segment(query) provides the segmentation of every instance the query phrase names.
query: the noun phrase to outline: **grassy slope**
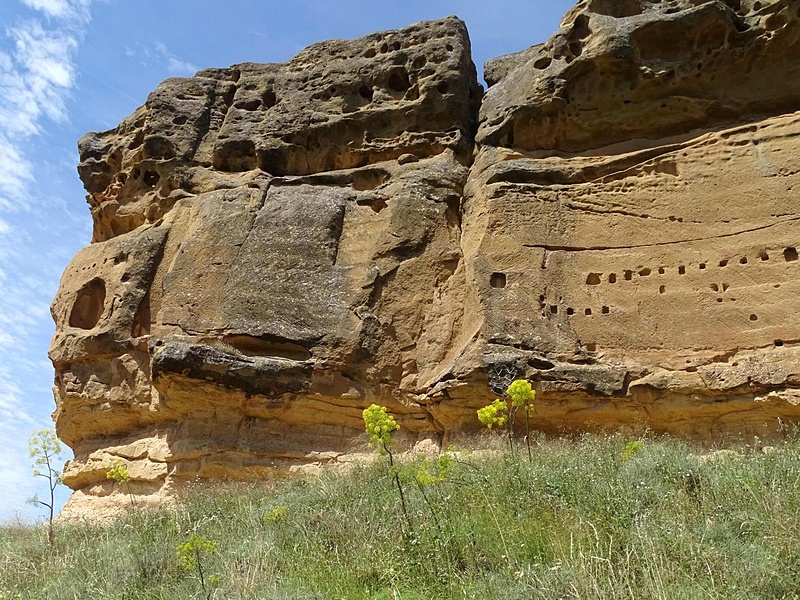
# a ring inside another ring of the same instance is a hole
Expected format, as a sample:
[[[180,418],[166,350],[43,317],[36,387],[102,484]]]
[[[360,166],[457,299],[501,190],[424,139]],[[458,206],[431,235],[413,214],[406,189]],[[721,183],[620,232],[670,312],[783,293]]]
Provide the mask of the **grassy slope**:
[[[800,440],[787,439],[770,452],[744,447],[736,455],[701,461],[685,443],[666,439],[646,439],[642,453],[623,463],[625,438],[589,436],[577,441],[540,439],[534,446],[533,461],[506,453],[485,458],[472,457],[455,466],[448,481],[421,489],[410,479],[405,486],[413,530],[404,525],[398,497],[383,462],[356,468],[348,474],[329,473],[312,482],[286,482],[270,488],[240,485],[198,489],[179,512],[132,513],[111,527],[61,527],[54,550],[47,547],[44,531],[21,528],[0,528],[0,598],[70,599],[293,598],[467,598],[511,600],[517,598],[794,598],[800,591]],[[221,581],[204,592],[195,573],[181,571],[175,548],[193,532],[219,542],[217,553],[202,557],[205,575],[218,574]]]

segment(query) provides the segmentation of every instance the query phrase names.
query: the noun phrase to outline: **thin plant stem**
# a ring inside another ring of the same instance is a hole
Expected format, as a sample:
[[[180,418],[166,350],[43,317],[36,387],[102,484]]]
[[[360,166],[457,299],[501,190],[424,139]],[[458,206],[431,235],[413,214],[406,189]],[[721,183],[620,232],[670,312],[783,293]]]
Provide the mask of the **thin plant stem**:
[[[526,402],[525,409],[526,433],[525,440],[527,448],[529,462],[532,462],[532,455],[530,441],[530,417],[529,419],[530,411],[530,404]]]
[[[413,530],[413,526],[407,507],[405,497],[399,475],[393,468],[394,464],[393,454],[385,443],[382,443],[383,447],[389,457],[389,461],[390,469],[393,473],[393,478],[397,488],[401,501],[402,510],[409,529],[409,532]]]

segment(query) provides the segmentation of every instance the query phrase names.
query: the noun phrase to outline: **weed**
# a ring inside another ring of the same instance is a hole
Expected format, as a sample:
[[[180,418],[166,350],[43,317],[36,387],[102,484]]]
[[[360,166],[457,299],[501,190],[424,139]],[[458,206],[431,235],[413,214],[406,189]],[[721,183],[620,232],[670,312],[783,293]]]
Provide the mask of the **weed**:
[[[54,545],[54,498],[55,488],[62,483],[61,478],[61,473],[55,468],[55,464],[58,460],[62,451],[61,445],[54,431],[46,429],[35,432],[29,439],[29,455],[33,459],[33,475],[46,479],[49,491],[49,501],[44,501],[35,496],[27,502],[40,505],[48,509],[48,528],[47,533],[50,546]]]

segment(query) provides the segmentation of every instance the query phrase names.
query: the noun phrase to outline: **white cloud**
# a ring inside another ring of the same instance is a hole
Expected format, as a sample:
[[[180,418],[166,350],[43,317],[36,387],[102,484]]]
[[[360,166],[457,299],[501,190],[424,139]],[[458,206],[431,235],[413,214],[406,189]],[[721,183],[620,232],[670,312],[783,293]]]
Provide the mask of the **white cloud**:
[[[66,15],[70,12],[70,3],[66,0],[22,0],[23,4],[35,9],[43,12],[52,17],[62,17]]]
[[[137,43],[135,48],[126,47],[125,52],[126,56],[132,58],[139,58],[144,65],[153,66],[151,65],[158,64],[166,68],[168,72],[178,75],[192,75],[200,69],[197,66],[176,56],[164,42],[157,41],[150,47]]]
[[[76,21],[79,25],[89,20],[91,0],[21,0],[22,3],[32,9],[39,11],[52,18],[61,19],[68,21],[67,26],[74,26]]]
[[[33,181],[33,169],[31,163],[21,152],[6,133],[0,130],[0,210],[8,210],[12,208],[13,204],[12,200],[22,198],[25,193],[28,184]],[[0,120],[2,120],[3,111],[0,107]],[[5,232],[0,230],[0,234]]]
[[[168,60],[167,68],[169,72],[177,74],[187,74],[191,75],[195,73],[199,70],[196,66],[191,63],[179,60],[171,56]]]
[[[78,45],[76,38],[69,34],[44,28],[38,21],[28,21],[16,27],[8,28],[7,34],[14,44],[14,51],[10,61],[5,61],[5,68],[0,74],[0,89],[4,95],[0,103],[0,129],[11,136],[20,137],[29,136],[39,132],[42,118],[58,121],[66,120],[65,99],[74,81],[75,66],[72,59]]]
[[[38,484],[31,476],[26,442],[31,431],[53,426],[40,406],[47,406],[52,370],[45,360],[40,360],[38,347],[35,356],[29,349],[30,341],[49,335],[51,325],[47,307],[53,291],[46,261],[32,262],[32,255],[44,257],[39,234],[33,235],[26,230],[26,223],[35,222],[29,217],[21,218],[26,212],[37,211],[37,219],[46,221],[54,207],[43,200],[36,184],[36,174],[43,171],[35,158],[35,141],[51,123],[61,124],[69,122],[67,101],[76,84],[75,56],[90,16],[90,0],[19,0],[31,10],[27,19],[18,19],[0,28],[0,258],[2,265],[0,272],[0,435],[0,521],[9,518],[13,511],[21,510],[25,499],[35,493]],[[55,233],[62,225],[47,221],[42,225]]]

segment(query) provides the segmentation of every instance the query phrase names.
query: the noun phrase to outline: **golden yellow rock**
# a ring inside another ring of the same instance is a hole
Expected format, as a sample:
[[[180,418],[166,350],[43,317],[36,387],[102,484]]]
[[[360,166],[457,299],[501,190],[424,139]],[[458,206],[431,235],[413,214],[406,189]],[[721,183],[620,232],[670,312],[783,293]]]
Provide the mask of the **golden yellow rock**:
[[[480,428],[475,413],[516,378],[528,378],[537,390],[534,426],[544,431],[634,426],[712,440],[740,434],[769,436],[800,416],[800,320],[793,302],[800,291],[800,201],[800,16],[792,2],[585,0],[577,4],[550,41],[488,63],[486,96],[478,85],[464,25],[453,17],[354,40],[314,44],[284,65],[245,64],[166,81],[118,128],[82,138],[80,171],[94,218],[93,243],[77,254],[65,273],[52,309],[57,327],[50,353],[55,369],[58,435],[76,452],[63,477],[76,492],[64,511],[67,519],[126,506],[129,491],[143,504],[163,502],[196,480],[261,478],[316,471],[322,464],[347,463],[364,448],[362,409],[376,402],[395,414],[404,443],[424,450]],[[131,476],[130,491],[104,478],[113,460],[124,460]]]

